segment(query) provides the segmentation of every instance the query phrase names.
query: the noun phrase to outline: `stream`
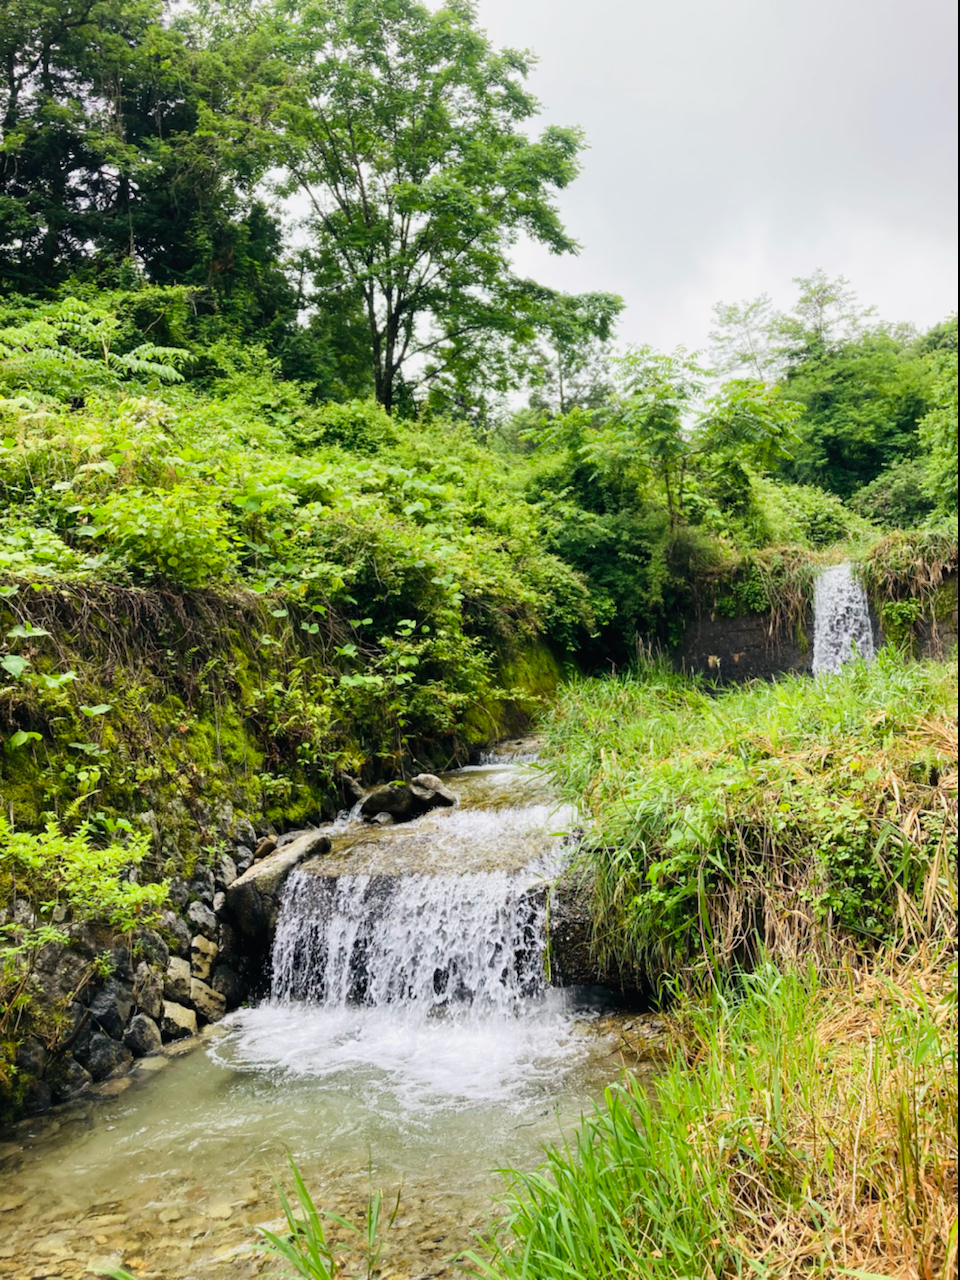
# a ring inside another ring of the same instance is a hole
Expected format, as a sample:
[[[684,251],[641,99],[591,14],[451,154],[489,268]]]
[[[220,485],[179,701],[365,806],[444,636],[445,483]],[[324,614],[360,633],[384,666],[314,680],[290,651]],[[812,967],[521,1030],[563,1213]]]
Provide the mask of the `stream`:
[[[296,1159],[318,1206],[359,1224],[371,1190],[383,1190],[386,1218],[400,1202],[377,1265],[382,1280],[463,1275],[453,1259],[495,1215],[501,1166],[535,1167],[543,1144],[561,1138],[627,1065],[642,1072],[652,1062],[634,1049],[657,1030],[655,1021],[618,1009],[611,995],[595,989],[554,990],[544,983],[543,884],[562,864],[572,815],[557,806],[541,773],[524,763],[522,753],[444,777],[461,802],[399,827],[369,827],[345,816],[329,827],[334,849],[319,865],[292,873],[285,889],[273,952],[272,996],[139,1064],[134,1071],[41,1118],[23,1121],[0,1147],[0,1277],[80,1277],[99,1267],[125,1265],[141,1280],[221,1280],[278,1272],[251,1249],[256,1225],[283,1226],[272,1176],[285,1177],[287,1152]],[[332,1239],[347,1241],[349,1229],[331,1224]],[[358,1256],[345,1275],[365,1275]]]

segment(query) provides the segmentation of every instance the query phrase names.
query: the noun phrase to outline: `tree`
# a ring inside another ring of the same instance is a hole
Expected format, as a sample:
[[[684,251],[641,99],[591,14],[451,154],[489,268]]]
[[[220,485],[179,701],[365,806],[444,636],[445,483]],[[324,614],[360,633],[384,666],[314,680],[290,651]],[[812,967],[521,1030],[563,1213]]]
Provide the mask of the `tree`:
[[[184,14],[166,22],[162,0],[0,0],[0,281],[8,291],[47,297],[72,278],[128,288],[139,276],[162,285],[192,285],[197,292],[193,305],[201,314],[219,310],[234,326],[263,340],[268,330],[293,326],[297,297],[279,266],[280,248],[276,217],[250,194],[267,163],[260,137],[251,131],[222,134],[209,126],[210,119],[225,117],[245,77],[264,61],[244,43],[212,40],[199,22]]]
[[[775,380],[782,368],[782,354],[778,345],[780,314],[774,310],[770,297],[765,292],[756,299],[735,304],[717,303],[713,309],[717,328],[709,334],[713,347],[713,361],[718,371],[723,374],[740,373],[764,381]]]
[[[746,481],[746,467],[764,471],[786,453],[785,444],[792,426],[803,410],[801,405],[782,399],[779,389],[755,380],[739,379],[725,383],[718,394],[706,400],[704,395],[709,373],[681,348],[672,355],[658,354],[648,347],[635,348],[616,361],[619,392],[613,397],[610,416],[582,448],[583,455],[608,474],[633,472],[641,483],[648,477],[660,485],[671,525],[676,526],[683,517],[687,484],[693,469],[708,464],[711,470],[732,472],[736,482]]]
[[[943,327],[944,333],[937,336],[937,346],[923,358],[931,376],[929,395],[930,408],[919,424],[919,436],[928,454],[926,488],[942,513],[955,514],[958,508],[958,392],[957,317],[953,316]]]
[[[405,391],[431,384],[454,371],[483,368],[492,338],[529,340],[533,335],[534,299],[512,272],[508,250],[521,232],[561,254],[577,249],[562,225],[551,196],[576,176],[580,131],[550,126],[534,140],[523,129],[539,106],[522,85],[531,57],[513,50],[495,52],[475,24],[474,7],[465,0],[453,0],[435,13],[413,0],[330,0],[325,6],[281,0],[274,12],[274,42],[286,80],[269,105],[269,121],[286,174],[282,190],[305,198],[310,210],[316,307],[341,306],[345,297],[361,302],[368,329],[376,398],[390,411]],[[251,120],[268,116],[263,95],[248,106]]]
[[[528,360],[528,380],[532,385],[531,408],[544,408],[563,416],[575,407],[597,407],[610,392],[609,346],[615,322],[625,305],[618,295],[597,292],[580,295],[571,295],[543,289],[537,326],[541,337]]]

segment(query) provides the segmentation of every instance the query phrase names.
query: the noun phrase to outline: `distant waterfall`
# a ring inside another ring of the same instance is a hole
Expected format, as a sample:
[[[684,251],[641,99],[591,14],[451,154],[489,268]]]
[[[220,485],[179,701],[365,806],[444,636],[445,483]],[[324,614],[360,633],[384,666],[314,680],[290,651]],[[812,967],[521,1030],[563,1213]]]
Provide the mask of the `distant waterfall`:
[[[443,876],[320,876],[301,871],[293,874],[285,887],[273,950],[273,998],[303,1000],[339,1009],[351,1004],[407,1006],[427,1015],[445,1009],[469,1006],[480,1012],[507,1011],[544,988],[544,894],[530,891],[531,875],[500,872]]]
[[[844,563],[824,570],[816,580],[814,595],[814,642],[812,668],[814,673],[837,673],[843,664],[855,658],[870,662],[875,656],[873,633],[866,590],[854,575],[850,563]]]

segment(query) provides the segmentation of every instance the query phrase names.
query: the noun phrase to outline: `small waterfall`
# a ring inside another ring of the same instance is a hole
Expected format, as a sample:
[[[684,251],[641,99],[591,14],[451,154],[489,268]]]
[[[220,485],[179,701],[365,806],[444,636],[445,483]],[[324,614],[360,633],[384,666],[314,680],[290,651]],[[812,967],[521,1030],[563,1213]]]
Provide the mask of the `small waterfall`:
[[[412,875],[356,875],[324,876],[295,871],[284,890],[273,950],[273,999],[281,1001],[301,1000],[339,1010],[351,1005],[402,1005],[425,1016],[466,1006],[479,1013],[509,1012],[544,988],[543,962],[545,897],[528,870],[523,873],[494,872],[444,876]]]
[[[816,579],[814,595],[814,647],[812,669],[814,674],[838,672],[843,664],[856,658],[871,662],[875,655],[873,632],[866,591],[854,575],[850,563],[844,563],[824,570]]]

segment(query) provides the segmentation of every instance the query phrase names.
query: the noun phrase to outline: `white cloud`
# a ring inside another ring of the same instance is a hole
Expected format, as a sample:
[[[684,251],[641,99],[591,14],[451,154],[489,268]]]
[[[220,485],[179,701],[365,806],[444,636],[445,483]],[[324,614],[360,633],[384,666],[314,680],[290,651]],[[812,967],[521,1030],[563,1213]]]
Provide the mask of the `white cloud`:
[[[569,230],[585,247],[578,258],[555,259],[533,245],[518,245],[518,267],[548,284],[570,290],[603,289],[623,294],[630,306],[621,329],[624,340],[696,347],[705,344],[713,302],[771,293],[782,307],[795,296],[791,278],[819,268],[849,277],[863,301],[876,303],[883,317],[928,326],[956,307],[956,207],[955,8],[944,0],[822,0],[724,0],[480,0],[479,19],[495,43],[532,48],[541,58],[530,84],[544,103],[544,122],[583,125],[590,143],[582,175],[560,201]]]

